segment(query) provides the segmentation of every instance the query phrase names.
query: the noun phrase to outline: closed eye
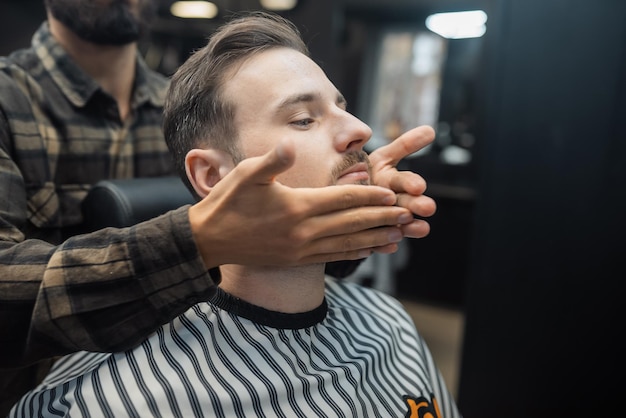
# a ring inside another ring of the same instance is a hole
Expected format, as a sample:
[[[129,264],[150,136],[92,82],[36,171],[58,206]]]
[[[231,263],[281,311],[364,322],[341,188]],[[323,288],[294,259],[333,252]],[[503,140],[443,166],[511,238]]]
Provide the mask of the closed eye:
[[[310,118],[306,118],[298,120],[289,123],[292,125],[296,125],[294,126],[305,128],[314,123],[314,119]]]

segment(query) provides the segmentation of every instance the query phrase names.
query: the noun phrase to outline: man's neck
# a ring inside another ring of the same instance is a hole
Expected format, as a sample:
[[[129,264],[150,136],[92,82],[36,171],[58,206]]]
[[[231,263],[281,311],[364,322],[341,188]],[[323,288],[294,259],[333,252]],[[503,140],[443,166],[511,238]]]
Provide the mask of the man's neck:
[[[310,311],[320,306],[323,302],[325,285],[324,280],[324,264],[290,268],[258,267],[250,267],[238,265],[224,265],[220,267],[222,279],[220,285],[224,291],[251,304],[273,311],[285,313],[301,313]]]
[[[52,16],[47,15],[51,33],[68,54],[76,63],[81,68],[88,74],[108,93],[117,101],[121,119],[124,120],[130,112],[130,104],[135,74],[137,47],[136,42],[120,46],[99,45],[83,40],[63,24]]]

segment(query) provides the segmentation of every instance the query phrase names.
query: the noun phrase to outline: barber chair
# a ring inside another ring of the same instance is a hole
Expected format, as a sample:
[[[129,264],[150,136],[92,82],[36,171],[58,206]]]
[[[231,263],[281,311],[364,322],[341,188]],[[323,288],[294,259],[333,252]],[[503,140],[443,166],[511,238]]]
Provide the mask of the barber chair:
[[[180,178],[175,176],[162,177],[104,180],[95,184],[89,192],[82,204],[82,209],[86,230],[92,231],[108,227],[127,227],[155,217],[187,204],[194,204],[195,200]]]

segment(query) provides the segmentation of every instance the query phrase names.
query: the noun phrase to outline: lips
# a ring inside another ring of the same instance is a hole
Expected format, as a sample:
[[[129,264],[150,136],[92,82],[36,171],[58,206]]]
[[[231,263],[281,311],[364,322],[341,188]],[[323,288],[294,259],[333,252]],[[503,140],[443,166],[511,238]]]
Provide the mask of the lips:
[[[351,166],[347,169],[340,173],[340,175],[338,176],[336,184],[349,184],[362,183],[369,184],[370,177],[368,169],[368,165],[364,162],[360,162]]]

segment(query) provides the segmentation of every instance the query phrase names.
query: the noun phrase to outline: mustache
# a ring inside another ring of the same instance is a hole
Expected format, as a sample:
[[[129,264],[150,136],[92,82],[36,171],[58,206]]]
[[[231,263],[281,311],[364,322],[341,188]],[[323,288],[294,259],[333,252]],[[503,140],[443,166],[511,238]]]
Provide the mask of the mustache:
[[[368,172],[371,178],[372,167],[369,158],[368,154],[362,150],[357,151],[352,151],[346,154],[343,159],[332,171],[332,178],[336,179],[347,169],[358,163],[365,162],[367,165]]]

